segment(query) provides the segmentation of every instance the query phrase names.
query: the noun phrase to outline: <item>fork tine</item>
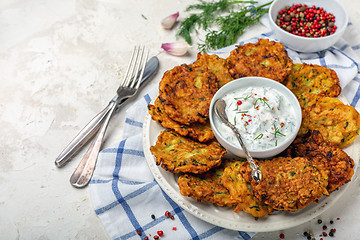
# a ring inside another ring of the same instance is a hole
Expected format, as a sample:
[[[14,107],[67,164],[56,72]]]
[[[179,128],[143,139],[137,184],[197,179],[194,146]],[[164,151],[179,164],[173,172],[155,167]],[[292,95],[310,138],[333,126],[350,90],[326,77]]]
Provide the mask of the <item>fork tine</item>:
[[[141,83],[143,76],[145,68],[149,53],[149,50],[146,51],[146,55],[143,59],[143,64],[141,72],[136,85],[136,89],[138,89]]]
[[[140,47],[139,46],[139,50],[138,54],[139,53],[138,57],[139,57],[135,63],[136,67],[136,71],[135,69],[134,75],[132,79],[131,85],[128,87],[133,88],[137,79],[141,64],[144,54],[145,48],[145,47],[144,45],[140,51]]]
[[[134,74],[137,61],[140,49],[140,46],[135,46],[133,52],[134,50],[134,57],[130,60],[129,64],[130,68],[128,76],[127,74],[126,76],[125,83],[124,81],[123,87],[128,87]]]
[[[132,53],[129,63],[126,70],[125,76],[123,77],[121,82],[120,85],[124,87],[125,85],[126,87],[126,83],[128,80],[128,78],[129,80],[131,76],[131,74],[129,78],[129,76],[130,72],[130,67],[131,69],[132,64],[136,51],[136,46],[135,46]]]

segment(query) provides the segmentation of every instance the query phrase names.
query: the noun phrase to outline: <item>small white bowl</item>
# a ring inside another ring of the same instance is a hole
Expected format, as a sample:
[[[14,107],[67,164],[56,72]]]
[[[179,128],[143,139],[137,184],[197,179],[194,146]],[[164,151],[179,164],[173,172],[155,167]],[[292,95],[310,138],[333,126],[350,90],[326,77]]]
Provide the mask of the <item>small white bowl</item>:
[[[210,124],[216,138],[221,145],[227,150],[237,156],[242,157],[246,157],[244,150],[239,146],[232,143],[222,136],[220,132],[217,128],[215,122],[218,117],[216,115],[214,109],[214,104],[216,100],[223,98],[225,94],[230,93],[237,89],[241,88],[256,87],[269,87],[274,89],[283,94],[294,108],[295,117],[296,121],[295,126],[295,131],[290,135],[282,142],[278,145],[274,147],[264,150],[253,150],[249,149],[251,156],[255,158],[267,158],[275,156],[283,151],[292,143],[296,136],[300,127],[302,118],[302,114],[300,105],[296,97],[288,88],[281,84],[273,80],[267,78],[259,77],[246,77],[234,80],[228,83],[219,89],[214,96],[211,102],[209,112]]]
[[[334,45],[343,35],[348,24],[348,15],[345,9],[341,3],[337,0],[274,0],[269,9],[269,22],[271,27],[279,41],[288,47],[294,50],[301,52],[316,52],[324,50]],[[315,6],[324,8],[324,11],[331,13],[335,16],[335,25],[338,27],[334,34],[328,36],[316,38],[304,37],[298,36],[290,33],[280,28],[276,23],[276,19],[279,11],[287,6],[291,6],[294,4],[305,4],[309,7]]]

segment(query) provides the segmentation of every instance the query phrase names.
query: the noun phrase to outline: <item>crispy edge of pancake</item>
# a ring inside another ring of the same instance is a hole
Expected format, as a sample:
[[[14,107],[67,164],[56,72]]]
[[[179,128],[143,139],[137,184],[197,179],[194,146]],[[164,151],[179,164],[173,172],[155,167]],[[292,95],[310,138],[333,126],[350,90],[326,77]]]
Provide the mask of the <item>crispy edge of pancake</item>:
[[[310,130],[319,130],[325,141],[337,144],[341,149],[352,143],[359,134],[360,130],[360,115],[353,106],[343,104],[339,99],[328,97],[321,97],[316,99],[316,103],[311,106],[304,108],[303,113],[303,118],[299,133],[300,136],[306,134]]]
[[[223,159],[222,164],[218,167],[214,168],[207,172],[202,174],[181,174],[178,179],[178,184],[180,192],[183,196],[191,197],[199,201],[209,201],[220,206],[224,206],[233,207],[236,203],[236,201],[232,199],[229,192],[220,182],[220,178],[223,173],[225,167],[231,164],[234,160],[227,159]]]
[[[274,41],[270,41],[267,39],[259,39],[257,43],[248,43],[244,45],[238,45],[237,48],[230,52],[230,56],[227,58],[229,62],[229,71],[233,78],[237,79],[238,78],[250,76],[257,76],[270,78],[278,82],[283,82],[289,74],[292,68],[293,62],[288,56],[283,44]]]
[[[217,141],[210,141],[206,143],[201,143],[182,136],[171,130],[163,130],[160,134],[155,145],[150,147],[151,153],[155,156],[157,165],[161,165],[162,168],[173,173],[180,173],[178,172],[201,174],[221,164],[222,158],[226,151]]]
[[[265,216],[272,212],[273,212],[273,208],[263,202],[255,197],[252,187],[250,183],[246,182],[242,175],[242,171],[243,167],[247,168],[249,163],[237,161],[229,166],[225,168],[223,173],[220,179],[221,179],[222,184],[229,190],[231,197],[238,203],[234,211],[237,212],[241,210],[250,214],[256,218],[260,218]]]
[[[162,126],[166,128],[172,129],[179,134],[183,136],[189,136],[192,138],[201,142],[206,142],[214,138],[214,134],[208,121],[204,124],[199,123],[195,123],[190,125],[185,125],[177,122],[168,117],[168,116],[164,111],[162,103],[159,98],[156,98],[154,105],[150,104],[148,106],[148,111],[154,121],[156,121]]]
[[[188,125],[195,122],[204,123],[208,120],[209,114],[209,107],[213,96],[218,89],[217,77],[205,67],[199,68],[193,68],[188,65],[183,64],[165,72],[162,79],[159,84],[159,98],[163,103],[165,113],[172,119],[183,124]]]
[[[296,138],[286,151],[286,155],[294,157],[295,156],[307,157],[311,159],[311,161],[319,161],[315,164],[324,166],[322,167],[328,169],[328,182],[327,189],[329,193],[333,192],[343,185],[351,181],[351,179],[354,173],[354,162],[352,158],[345,152],[335,144],[330,143],[324,141],[322,136],[320,132],[315,130],[316,131],[309,131],[305,136]]]
[[[262,173],[262,178],[260,182],[257,182],[251,178],[251,170],[247,169],[246,178],[251,183],[256,197],[277,210],[297,211],[298,210],[306,207],[312,202],[316,202],[324,195],[329,195],[327,188],[327,172],[312,164],[308,158],[298,157],[293,158],[279,157],[267,160],[256,161]]]

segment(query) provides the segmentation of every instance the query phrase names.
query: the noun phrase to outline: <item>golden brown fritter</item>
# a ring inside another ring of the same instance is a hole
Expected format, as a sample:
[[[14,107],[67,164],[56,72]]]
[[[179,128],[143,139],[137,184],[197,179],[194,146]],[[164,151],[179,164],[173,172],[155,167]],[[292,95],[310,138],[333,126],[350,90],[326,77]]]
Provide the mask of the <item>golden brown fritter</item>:
[[[217,142],[213,140],[205,144],[197,142],[185,137],[183,137],[171,130],[165,130],[160,133],[155,146],[151,146],[150,149],[151,153],[156,157],[156,164],[159,165],[166,170],[175,173],[180,173],[178,172],[201,174],[221,164],[221,158],[226,152],[222,146]]]
[[[317,202],[324,194],[329,195],[326,189],[327,185],[327,173],[313,163],[307,158],[300,157],[292,158],[277,157],[273,159],[258,161],[257,162],[262,173],[262,180],[258,183],[251,178],[251,170],[245,169],[246,180],[250,182],[256,197],[277,210],[296,211],[305,207],[312,202]]]
[[[191,174],[183,174],[179,176],[178,180],[178,184],[180,189],[180,193],[185,196],[191,197],[199,201],[209,201],[216,204],[220,206],[228,206],[230,207],[235,205],[236,201],[231,198],[228,190],[221,184],[219,180],[223,173],[225,167],[231,164],[233,161],[224,159],[219,167],[214,168],[207,172],[199,175]]]
[[[329,193],[330,193],[337,189],[346,183],[350,181],[354,173],[353,166],[354,168],[354,162],[347,153],[342,150],[335,144],[329,143],[324,141],[319,131],[309,131],[309,133],[302,137],[298,137],[291,145],[286,151],[288,156],[293,156],[306,157],[308,158],[317,165],[321,165],[323,169],[328,169],[328,184],[327,189]]]
[[[231,51],[229,58],[228,56],[229,66],[229,71],[233,78],[238,78],[250,76],[257,76],[269,78],[279,82],[283,82],[290,72],[293,64],[282,44],[278,42],[270,41],[267,39],[259,39],[257,43],[248,43],[244,45],[239,45],[235,50]]]
[[[157,98],[154,103],[154,105],[150,104],[148,106],[148,111],[152,117],[152,119],[156,121],[161,125],[166,128],[172,129],[179,134],[183,136],[189,136],[192,138],[201,142],[205,142],[214,138],[214,134],[212,130],[209,121],[204,124],[198,123],[194,123],[190,125],[185,125],[177,122],[171,119],[164,111],[163,105],[159,98]]]
[[[234,211],[237,212],[241,210],[245,212],[249,213],[255,217],[259,218],[269,214],[273,211],[273,208],[267,205],[255,197],[250,183],[246,182],[242,175],[241,169],[244,167],[248,169],[248,162],[243,162],[237,161],[230,166],[225,169],[221,177],[221,181],[225,188],[227,188],[230,192],[231,197],[238,203]]]
[[[322,97],[337,97],[341,93],[341,89],[338,77],[335,71],[326,67],[322,66],[303,63],[304,64],[294,64],[290,73],[286,81],[286,85],[297,97],[302,107],[305,107],[312,104],[308,104],[310,99],[314,100],[315,96]]]
[[[197,56],[197,60],[190,66],[195,67],[199,67],[206,66],[209,70],[210,71],[216,75],[219,87],[220,88],[227,83],[233,80],[233,78],[230,74],[228,69],[229,69],[228,63],[225,59],[221,58],[215,54],[210,55],[205,53],[206,54],[202,54],[199,52]]]
[[[360,118],[359,114],[354,107],[342,103],[339,99],[328,97],[322,97],[317,99],[315,104],[309,107],[306,107],[303,111],[303,117],[301,126],[299,132],[299,136],[306,134],[310,130],[319,130],[325,141],[337,144],[341,149],[353,142],[359,134],[360,126]]]
[[[217,77],[205,67],[199,68],[193,68],[185,64],[174,67],[172,70],[166,71],[159,85],[159,97],[163,104],[165,113],[172,119],[183,124],[189,125],[189,124],[197,122],[204,123],[208,120],[210,103],[213,96],[218,89]]]

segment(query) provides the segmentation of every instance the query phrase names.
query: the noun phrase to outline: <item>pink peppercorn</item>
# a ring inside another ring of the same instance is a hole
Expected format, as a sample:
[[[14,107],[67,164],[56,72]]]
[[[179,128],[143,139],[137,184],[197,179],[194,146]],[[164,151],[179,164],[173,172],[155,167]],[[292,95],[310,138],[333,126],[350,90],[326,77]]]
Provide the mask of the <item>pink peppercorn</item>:
[[[294,4],[283,9],[278,12],[276,23],[279,27],[292,34],[297,35],[303,37],[310,37],[315,38],[322,37],[334,34],[338,28],[334,24],[335,20],[335,16],[331,13],[327,13],[323,8],[318,8],[315,6],[309,7],[306,5],[298,4],[296,5]]]

